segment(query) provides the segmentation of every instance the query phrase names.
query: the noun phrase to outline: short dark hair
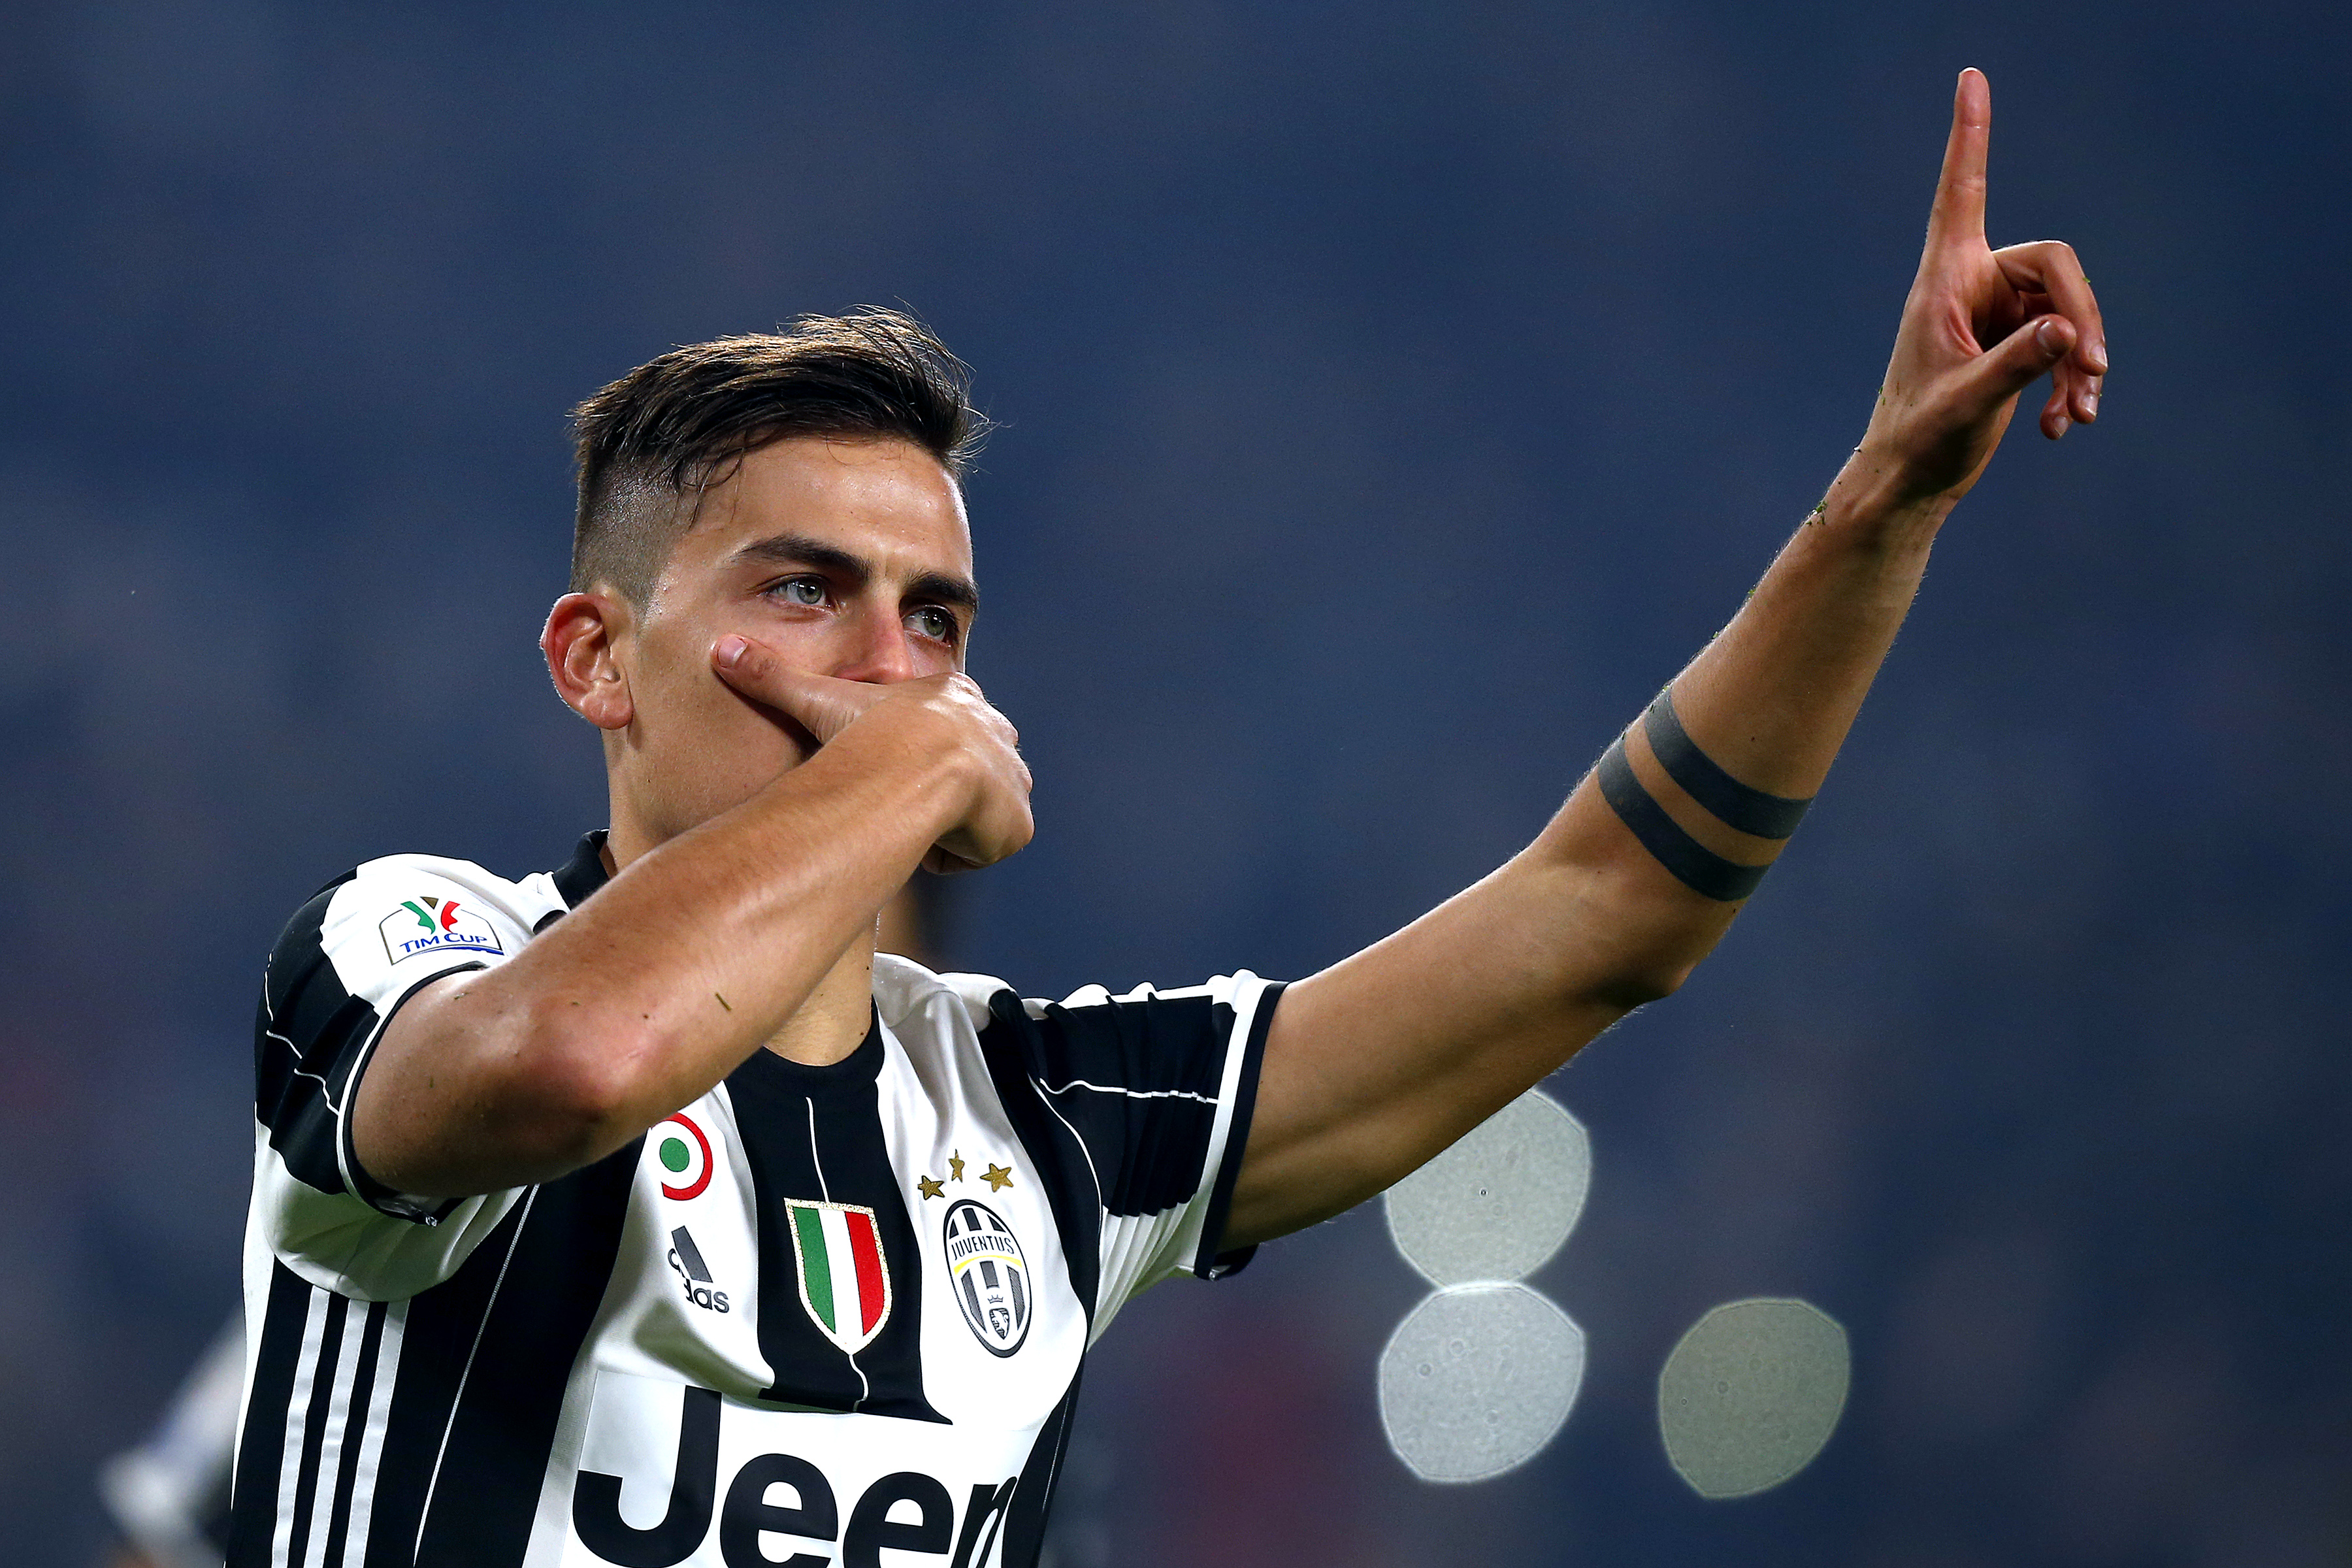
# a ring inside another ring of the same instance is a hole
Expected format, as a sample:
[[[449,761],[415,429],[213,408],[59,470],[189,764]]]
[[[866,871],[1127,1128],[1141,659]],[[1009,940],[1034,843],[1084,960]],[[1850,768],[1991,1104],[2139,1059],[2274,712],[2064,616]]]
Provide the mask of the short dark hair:
[[[798,436],[901,438],[923,449],[960,479],[990,423],[970,403],[970,373],[927,326],[908,312],[868,307],[839,316],[803,315],[775,333],[747,334],[673,349],[599,390],[574,410],[578,496],[570,587],[583,593],[604,582],[642,611],[681,526],[681,501],[725,482],[745,455],[774,441]]]

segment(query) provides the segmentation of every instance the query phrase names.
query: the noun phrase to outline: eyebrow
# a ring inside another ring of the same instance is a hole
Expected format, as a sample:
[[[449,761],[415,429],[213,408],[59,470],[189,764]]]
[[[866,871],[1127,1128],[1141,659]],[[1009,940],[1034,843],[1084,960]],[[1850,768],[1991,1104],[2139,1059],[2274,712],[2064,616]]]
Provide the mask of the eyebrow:
[[[855,588],[862,588],[874,577],[873,564],[863,556],[832,544],[805,536],[784,534],[748,542],[735,552],[734,560],[812,567],[844,579]],[[975,615],[981,605],[978,586],[961,575],[924,571],[908,584],[907,597],[955,606]]]

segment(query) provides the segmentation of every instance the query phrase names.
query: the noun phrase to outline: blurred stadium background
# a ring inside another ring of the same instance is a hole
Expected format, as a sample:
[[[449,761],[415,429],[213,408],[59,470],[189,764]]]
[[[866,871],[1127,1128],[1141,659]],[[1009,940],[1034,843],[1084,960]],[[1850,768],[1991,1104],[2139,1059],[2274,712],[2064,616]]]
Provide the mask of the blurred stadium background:
[[[1713,964],[1549,1083],[1591,1132],[1592,1197],[1570,1244],[1533,1279],[1589,1336],[1584,1390],[1559,1441],[1505,1480],[1450,1489],[1416,1482],[1381,1446],[1372,1363],[1422,1285],[1368,1209],[1273,1248],[1231,1285],[1155,1291],[1105,1342],[1065,1489],[1058,1568],[1176,1565],[2305,1565],[2352,1557],[2347,837],[2347,159],[2352,14],[2338,6],[1738,5],[299,5],[258,0],[16,0],[0,52],[0,704],[10,758],[0,774],[0,1557],[79,1568],[105,1549],[92,1467],[145,1428],[232,1304],[248,1159],[248,1024],[262,952],[287,912],[358,858],[425,848],[516,872],[554,864],[602,811],[596,747],[547,691],[531,640],[566,559],[568,405],[667,345],[865,301],[912,303],[971,361],[1001,431],[971,489],[989,606],[973,662],[1034,760],[1041,837],[1017,862],[954,888],[944,952],[1028,990],[1313,969],[1412,916],[1521,845],[1607,739],[1725,616],[1859,435],[1913,264],[1958,67],[1992,76],[1994,238],[2074,240],[2106,305],[2117,357],[2105,426],[2055,450],[2022,434],[1949,530],[1918,610],[1820,809]],[[1708,1306],[1752,1294],[1803,1297],[1852,1335],[1853,1397],[1821,1460],[1760,1499],[1704,1503],[1664,1463],[1654,1404],[1665,1353]]]

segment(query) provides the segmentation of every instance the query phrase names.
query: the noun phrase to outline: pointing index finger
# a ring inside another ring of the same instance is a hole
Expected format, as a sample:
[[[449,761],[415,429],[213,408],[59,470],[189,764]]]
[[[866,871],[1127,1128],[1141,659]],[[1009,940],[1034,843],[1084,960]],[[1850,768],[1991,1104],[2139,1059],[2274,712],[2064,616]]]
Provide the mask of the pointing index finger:
[[[1929,247],[1983,240],[1987,159],[1990,134],[1990,101],[1989,82],[1982,73],[1972,67],[1961,72],[1955,93],[1953,119],[1929,225]]]

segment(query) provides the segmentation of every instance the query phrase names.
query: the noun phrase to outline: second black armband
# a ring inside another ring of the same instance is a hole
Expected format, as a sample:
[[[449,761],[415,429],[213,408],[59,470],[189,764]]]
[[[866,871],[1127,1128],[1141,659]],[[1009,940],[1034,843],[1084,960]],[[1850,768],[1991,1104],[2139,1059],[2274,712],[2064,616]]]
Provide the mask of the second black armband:
[[[1645,790],[1633,772],[1622,736],[1607,750],[1597,769],[1597,780],[1603,798],[1647,851],[1685,885],[1706,897],[1727,903],[1751,896],[1769,867],[1740,864],[1713,852],[1690,836]]]

